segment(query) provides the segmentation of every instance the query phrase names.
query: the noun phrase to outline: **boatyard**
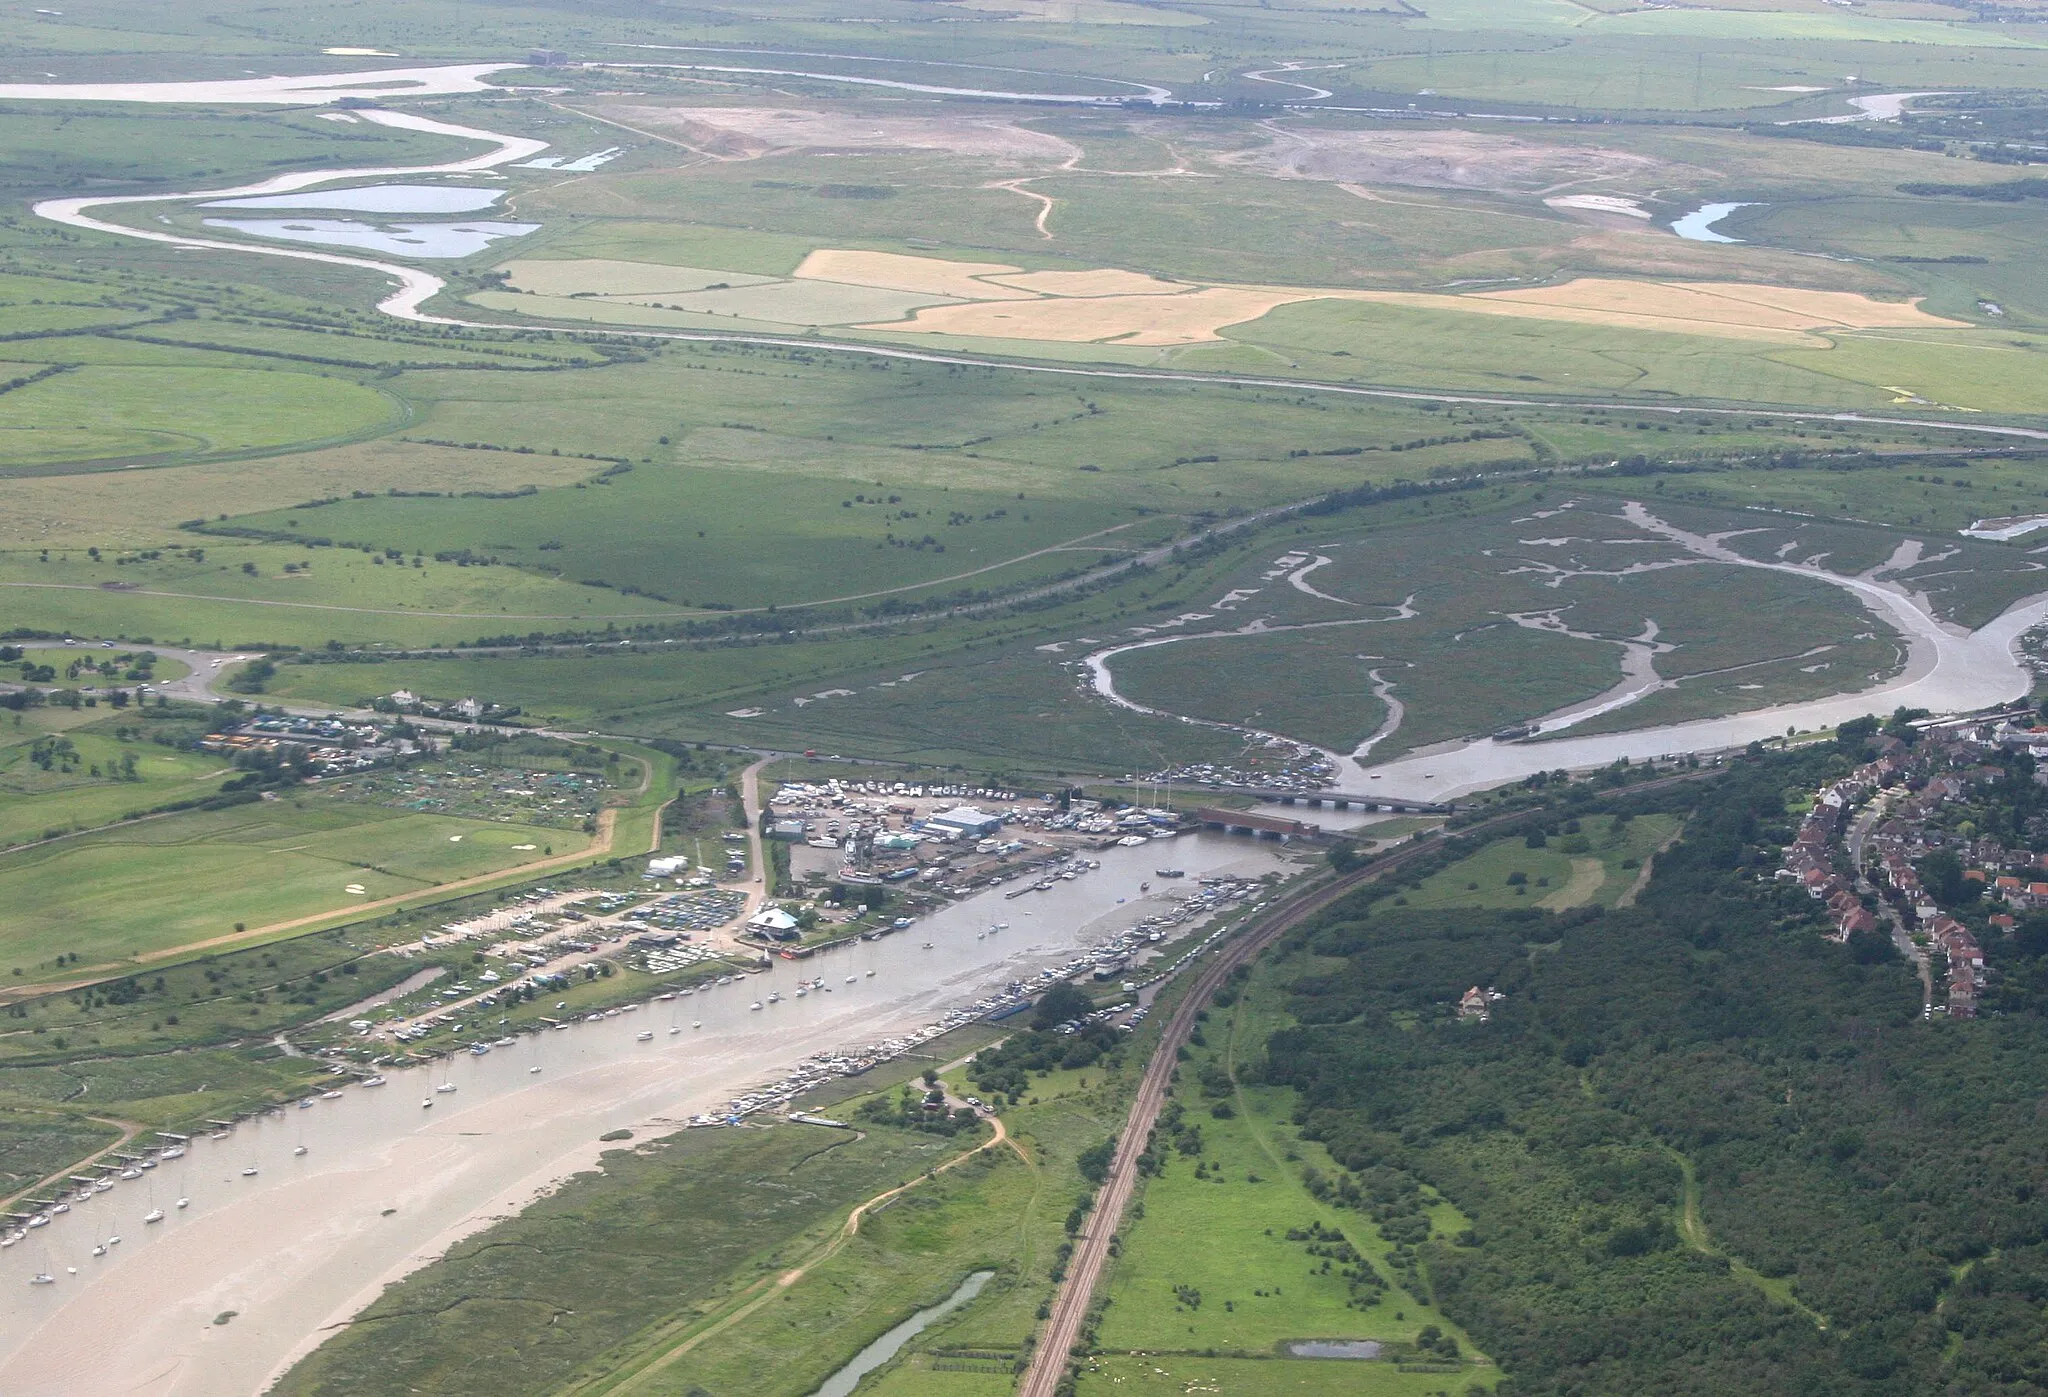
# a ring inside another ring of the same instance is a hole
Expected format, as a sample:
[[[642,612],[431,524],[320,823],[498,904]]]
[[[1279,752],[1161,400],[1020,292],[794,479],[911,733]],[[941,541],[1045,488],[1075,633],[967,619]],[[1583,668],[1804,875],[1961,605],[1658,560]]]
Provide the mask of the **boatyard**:
[[[1015,1009],[1029,990],[1103,969],[1136,987],[1165,968],[1141,963],[1161,946],[1199,954],[1187,934],[1213,913],[1252,906],[1265,876],[1289,871],[1283,851],[1218,835],[1185,835],[1168,845],[1185,878],[1161,877],[1157,842],[1100,851],[1099,869],[1018,901],[990,888],[924,917],[911,933],[851,941],[796,963],[772,957],[682,994],[489,1038],[416,1065],[370,1062],[395,1050],[333,1056],[332,1083],[295,1105],[217,1126],[156,1167],[49,1218],[0,1255],[0,1284],[53,1277],[0,1319],[0,1390],[27,1395],[122,1389],[172,1360],[171,1394],[257,1387],[291,1357],[295,1338],[347,1317],[379,1289],[486,1221],[595,1160],[597,1136],[616,1129],[671,1130],[785,1110],[808,1089],[918,1052],[950,1029]],[[281,1209],[294,1218],[301,1242],[283,1253],[265,1247]],[[562,890],[517,911],[567,909],[579,894]],[[172,1209],[161,1227],[140,1222],[157,1205]],[[215,1328],[214,1315],[231,1308],[236,1321]]]

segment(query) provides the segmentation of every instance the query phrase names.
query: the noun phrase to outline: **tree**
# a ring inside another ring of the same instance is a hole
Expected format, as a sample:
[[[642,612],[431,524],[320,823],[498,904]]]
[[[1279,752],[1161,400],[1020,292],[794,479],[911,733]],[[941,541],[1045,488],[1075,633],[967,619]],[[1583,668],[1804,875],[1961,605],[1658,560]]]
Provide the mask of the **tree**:
[[[1032,1020],[1032,1027],[1041,1031],[1091,1013],[1094,1008],[1093,1000],[1078,987],[1068,982],[1061,982],[1048,990],[1038,1001]]]

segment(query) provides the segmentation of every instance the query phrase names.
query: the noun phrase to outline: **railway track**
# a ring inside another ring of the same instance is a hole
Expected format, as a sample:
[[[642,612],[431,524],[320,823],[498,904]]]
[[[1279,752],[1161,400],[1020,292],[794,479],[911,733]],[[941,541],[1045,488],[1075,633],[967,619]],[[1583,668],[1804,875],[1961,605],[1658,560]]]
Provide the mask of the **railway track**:
[[[1166,1024],[1142,1078],[1088,1225],[1083,1229],[1044,1330],[1017,1391],[1019,1397],[1052,1397],[1065,1371],[1109,1254],[1109,1246],[1137,1184],[1136,1158],[1143,1151],[1170,1087],[1179,1048],[1186,1044],[1196,1022],[1196,1016],[1228,975],[1287,933],[1351,893],[1408,862],[1434,851],[1435,844],[1411,844],[1329,881],[1305,888],[1286,899],[1252,930],[1228,942],[1199,975]],[[1472,826],[1464,834],[1525,817],[1520,811]]]
[[[1136,1164],[1160,1113],[1178,1061],[1178,1050],[1187,1043],[1200,1011],[1231,972],[1265,950],[1279,938],[1358,889],[1437,849],[1433,843],[1406,845],[1334,879],[1307,887],[1286,898],[1252,929],[1229,942],[1202,971],[1165,1026],[1147,1066],[1118,1141],[1108,1173],[1051,1308],[1048,1321],[1017,1390],[1017,1397],[1052,1397],[1066,1369],[1109,1256],[1109,1247],[1138,1182]],[[1652,780],[1627,789],[1634,793],[1713,777],[1719,769],[1706,769]],[[1455,832],[1461,837],[1524,820],[1533,812],[1517,810],[1482,821]]]

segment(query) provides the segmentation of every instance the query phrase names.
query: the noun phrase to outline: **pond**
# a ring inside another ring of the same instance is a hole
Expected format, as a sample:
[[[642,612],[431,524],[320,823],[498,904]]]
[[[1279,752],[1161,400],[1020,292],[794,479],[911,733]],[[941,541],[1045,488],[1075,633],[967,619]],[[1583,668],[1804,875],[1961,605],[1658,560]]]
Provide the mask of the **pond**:
[[[1712,226],[1738,209],[1756,205],[1744,202],[1709,203],[1673,222],[1670,229],[1682,238],[1694,241],[1717,243],[1738,243],[1744,241],[1715,231]]]
[[[910,1339],[941,1318],[965,1305],[978,1295],[996,1272],[984,1270],[972,1273],[942,1302],[917,1312],[885,1333],[862,1350],[846,1365],[832,1375],[815,1393],[813,1397],[849,1397],[864,1376],[890,1361]]]
[[[498,239],[522,236],[538,229],[538,224],[483,221],[448,224],[372,224],[354,220],[328,219],[246,219],[208,218],[205,226],[231,229],[251,235],[288,241],[360,248],[418,258],[463,258],[481,251]]]
[[[199,206],[205,208],[252,209],[322,209],[380,213],[468,213],[488,208],[503,195],[503,190],[434,185],[378,185],[321,191],[307,190],[285,194],[212,200]]]

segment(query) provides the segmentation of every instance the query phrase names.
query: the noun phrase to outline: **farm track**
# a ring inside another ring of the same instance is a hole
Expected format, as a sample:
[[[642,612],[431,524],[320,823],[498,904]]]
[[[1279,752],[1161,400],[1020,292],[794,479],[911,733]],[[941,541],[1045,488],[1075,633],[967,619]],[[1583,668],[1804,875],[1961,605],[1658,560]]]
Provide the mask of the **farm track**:
[[[1145,1148],[1178,1066],[1178,1050],[1186,1044],[1202,1008],[1231,972],[1253,959],[1285,934],[1385,874],[1435,849],[1436,845],[1411,843],[1334,880],[1304,889],[1282,902],[1254,929],[1227,943],[1178,1004],[1149,1060],[1117,1144],[1108,1175],[1052,1305],[1050,1317],[1017,1390],[1017,1397],[1052,1397],[1065,1371],[1110,1255],[1110,1244],[1139,1181],[1135,1161]],[[1525,818],[1529,811],[1516,811],[1479,822],[1455,833],[1462,837]],[[1708,778],[1719,772],[1710,770],[1657,779],[1632,788],[1639,791]]]

